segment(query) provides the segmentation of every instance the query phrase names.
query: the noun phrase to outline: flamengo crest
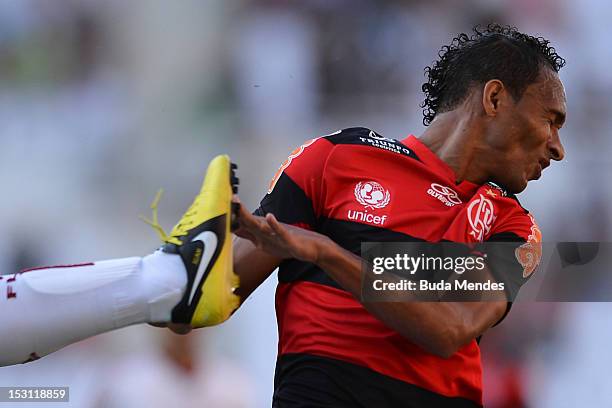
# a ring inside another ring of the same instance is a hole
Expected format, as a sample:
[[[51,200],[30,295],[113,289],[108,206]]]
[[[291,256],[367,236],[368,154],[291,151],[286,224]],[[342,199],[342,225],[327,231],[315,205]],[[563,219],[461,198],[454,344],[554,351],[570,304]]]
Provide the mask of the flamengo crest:
[[[474,237],[477,241],[482,242],[485,237],[489,232],[496,217],[494,213],[494,207],[493,202],[479,193],[479,198],[473,200],[468,207],[467,212],[468,220],[471,228],[470,235]]]

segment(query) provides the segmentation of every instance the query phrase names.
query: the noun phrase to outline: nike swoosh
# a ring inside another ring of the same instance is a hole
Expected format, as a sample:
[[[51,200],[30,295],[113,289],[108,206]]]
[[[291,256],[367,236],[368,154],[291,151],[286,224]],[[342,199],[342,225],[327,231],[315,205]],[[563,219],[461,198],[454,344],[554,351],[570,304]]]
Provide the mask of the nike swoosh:
[[[195,295],[197,289],[198,289],[203,278],[206,270],[214,254],[218,244],[218,239],[216,234],[211,231],[204,231],[195,237],[191,242],[200,241],[204,244],[204,251],[199,265],[188,301],[187,305],[190,305]]]

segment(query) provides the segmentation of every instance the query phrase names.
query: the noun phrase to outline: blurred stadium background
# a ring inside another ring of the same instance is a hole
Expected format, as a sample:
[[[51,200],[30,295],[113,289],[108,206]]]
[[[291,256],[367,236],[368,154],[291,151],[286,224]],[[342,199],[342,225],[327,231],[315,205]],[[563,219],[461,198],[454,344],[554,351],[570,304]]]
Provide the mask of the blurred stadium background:
[[[169,229],[197,193],[206,164],[216,153],[227,152],[239,163],[242,202],[255,208],[276,168],[293,148],[306,139],[351,126],[365,125],[393,139],[421,133],[422,71],[456,32],[469,30],[474,23],[494,21],[512,24],[527,32],[548,37],[569,64],[561,71],[568,97],[568,123],[561,136],[567,150],[566,162],[554,165],[519,198],[539,221],[546,241],[611,241],[612,164],[611,77],[612,6],[604,0],[386,1],[346,0],[196,0],[69,1],[20,0],[0,2],[0,214],[0,270],[6,273],[34,265],[78,262],[148,253],[159,244],[155,235],[136,215],[149,213],[148,205],[160,186],[167,190],[159,214]],[[153,327],[133,327],[78,343],[32,364],[0,369],[0,386],[70,386],[71,407],[169,406],[270,407],[276,346],[276,327],[273,309],[275,275],[260,288],[228,324],[179,339]],[[541,407],[612,406],[612,356],[609,345],[612,341],[612,305],[604,303],[518,303],[503,324],[482,338],[486,407]]]

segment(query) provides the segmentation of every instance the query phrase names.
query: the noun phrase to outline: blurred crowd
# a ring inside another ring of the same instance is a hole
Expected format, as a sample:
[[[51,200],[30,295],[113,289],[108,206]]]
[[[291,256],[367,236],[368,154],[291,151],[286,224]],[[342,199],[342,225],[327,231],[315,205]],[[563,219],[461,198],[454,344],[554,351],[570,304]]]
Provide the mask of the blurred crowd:
[[[196,193],[208,159],[227,151],[240,166],[242,202],[254,209],[279,163],[304,140],[350,126],[367,126],[392,139],[423,132],[421,111],[423,71],[457,32],[468,31],[474,24],[494,21],[515,25],[522,31],[547,37],[568,63],[561,73],[568,99],[568,121],[560,136],[566,148],[566,162],[551,165],[540,181],[533,182],[519,198],[538,220],[546,241],[611,241],[612,109],[608,96],[612,88],[610,47],[612,6],[603,0],[428,0],[252,0],[122,1],[67,0],[60,3],[41,0],[24,0],[0,3],[0,124],[0,229],[6,238],[0,241],[0,274],[35,265],[72,262],[145,254],[157,246],[154,233],[138,220],[160,186],[168,192],[161,204],[161,217],[170,228]],[[139,394],[152,406],[182,393],[217,407],[269,407],[276,349],[276,329],[273,309],[274,275],[227,324],[181,340],[151,327],[130,328],[77,344],[33,364],[0,370],[0,385],[71,385],[71,407],[131,407]],[[612,406],[609,370],[612,357],[606,346],[612,339],[609,303],[518,302],[504,323],[488,332],[482,339],[486,406],[494,408]]]

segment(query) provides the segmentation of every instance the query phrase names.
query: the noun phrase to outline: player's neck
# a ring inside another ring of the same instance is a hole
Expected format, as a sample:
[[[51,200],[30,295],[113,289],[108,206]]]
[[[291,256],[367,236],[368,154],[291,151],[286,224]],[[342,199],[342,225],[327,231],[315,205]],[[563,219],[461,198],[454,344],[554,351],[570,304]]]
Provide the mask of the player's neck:
[[[482,184],[487,181],[486,171],[481,166],[484,161],[476,159],[482,154],[482,146],[478,143],[481,130],[473,116],[462,110],[458,109],[452,111],[439,114],[420,137],[421,142],[423,143],[455,172],[457,182],[467,180],[478,184]]]

